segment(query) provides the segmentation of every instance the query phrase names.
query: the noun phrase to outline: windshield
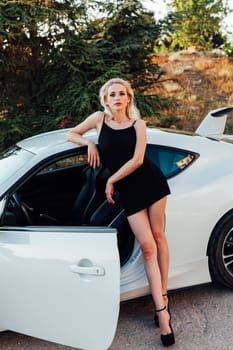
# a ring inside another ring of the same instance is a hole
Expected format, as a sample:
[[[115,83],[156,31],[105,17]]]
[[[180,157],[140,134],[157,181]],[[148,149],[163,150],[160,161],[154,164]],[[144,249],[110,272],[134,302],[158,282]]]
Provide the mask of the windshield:
[[[0,183],[2,183],[8,178],[11,176],[18,170],[28,162],[33,156],[33,154],[25,150],[18,147],[14,147],[0,153]]]

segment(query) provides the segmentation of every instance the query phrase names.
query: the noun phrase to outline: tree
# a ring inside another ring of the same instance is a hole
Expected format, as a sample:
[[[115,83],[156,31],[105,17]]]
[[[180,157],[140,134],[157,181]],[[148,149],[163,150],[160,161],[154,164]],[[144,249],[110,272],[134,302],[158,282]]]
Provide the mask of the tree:
[[[131,80],[133,88],[136,90],[136,97],[138,105],[143,115],[148,115],[155,116],[158,104],[161,104],[161,99],[157,96],[145,94],[145,90],[152,84],[160,78],[161,72],[158,66],[152,64],[150,59],[154,48],[154,41],[160,34],[160,27],[155,21],[153,13],[144,8],[141,1],[135,0],[128,1],[122,0],[118,0],[108,4],[107,12],[107,16],[103,17],[92,23],[94,36],[98,33],[97,45],[103,56],[103,61],[108,64],[107,79],[115,75],[113,73],[116,68],[121,69],[121,76]],[[105,76],[101,83],[107,80]]]
[[[4,146],[14,142],[21,137],[35,133],[39,130],[45,130],[51,122],[51,118],[47,112],[47,103],[44,91],[43,80],[46,73],[45,64],[49,59],[49,56],[58,38],[57,34],[55,39],[54,30],[57,26],[58,19],[65,15],[61,4],[54,4],[50,0],[41,1],[19,1],[15,2],[7,1],[1,2],[0,7],[0,58],[1,62],[0,71],[0,139]],[[47,27],[46,36],[44,32],[45,25]]]
[[[132,80],[134,86],[139,93],[143,93],[146,86],[157,79],[160,74],[156,67],[150,65],[150,55],[153,51],[154,38],[158,36],[159,30],[152,13],[144,9],[140,1],[136,0],[127,1],[73,0],[26,0],[22,1],[4,1],[0,3],[0,138],[1,146],[5,147],[23,137],[56,128],[74,124],[80,121],[99,106],[98,89],[109,78],[117,76]],[[146,112],[151,114],[155,113],[154,103],[158,100],[152,96],[140,98],[138,93],[138,99]],[[97,18],[91,15],[91,8],[94,12],[98,6],[98,14]]]
[[[186,49],[191,46],[194,46],[198,49],[210,49],[220,47],[225,42],[226,38],[221,32],[221,22],[228,11],[227,7],[222,0],[173,0],[170,4],[170,10],[168,16],[163,23],[164,29],[163,38],[164,36],[163,44],[171,50],[182,49]]]

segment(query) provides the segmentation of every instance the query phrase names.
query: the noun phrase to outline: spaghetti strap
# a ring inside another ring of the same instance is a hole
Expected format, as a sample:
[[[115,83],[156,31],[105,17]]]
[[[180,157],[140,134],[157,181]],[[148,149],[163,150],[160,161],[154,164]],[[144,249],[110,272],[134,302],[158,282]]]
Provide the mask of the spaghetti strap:
[[[103,114],[103,118],[102,123],[98,132],[98,137],[100,135],[103,125],[104,123],[105,125],[105,116],[106,116],[104,112]]]
[[[137,119],[133,121],[132,126],[134,126],[134,125],[137,121]]]

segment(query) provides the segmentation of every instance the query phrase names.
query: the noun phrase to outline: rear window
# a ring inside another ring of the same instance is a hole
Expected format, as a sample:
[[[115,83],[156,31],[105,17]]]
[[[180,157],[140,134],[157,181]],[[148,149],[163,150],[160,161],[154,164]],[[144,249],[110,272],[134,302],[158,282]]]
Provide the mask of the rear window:
[[[146,151],[146,157],[156,164],[164,174],[166,178],[170,178],[178,174],[188,167],[198,156],[197,154],[184,150],[162,146],[152,145],[148,145]]]

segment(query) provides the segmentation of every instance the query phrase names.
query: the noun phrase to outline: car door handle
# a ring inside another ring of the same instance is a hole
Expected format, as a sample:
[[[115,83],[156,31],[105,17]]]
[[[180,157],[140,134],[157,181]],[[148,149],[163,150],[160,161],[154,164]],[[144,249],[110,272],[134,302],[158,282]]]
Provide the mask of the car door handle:
[[[105,269],[103,267],[99,266],[80,266],[73,264],[74,265],[70,265],[70,268],[71,272],[80,274],[93,275],[97,276],[101,276],[105,275]]]

